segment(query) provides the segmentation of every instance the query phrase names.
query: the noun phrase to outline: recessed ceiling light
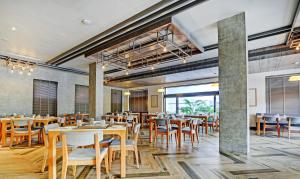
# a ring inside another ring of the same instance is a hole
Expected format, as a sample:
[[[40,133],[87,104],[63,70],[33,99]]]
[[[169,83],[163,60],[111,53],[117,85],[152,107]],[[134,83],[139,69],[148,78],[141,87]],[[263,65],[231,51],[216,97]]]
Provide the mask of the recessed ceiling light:
[[[293,64],[297,65],[299,64],[299,63],[298,61]]]
[[[11,29],[12,31],[16,31],[16,27],[12,27]]]
[[[82,18],[81,23],[85,25],[89,25],[93,22],[91,20],[87,19],[83,19]]]

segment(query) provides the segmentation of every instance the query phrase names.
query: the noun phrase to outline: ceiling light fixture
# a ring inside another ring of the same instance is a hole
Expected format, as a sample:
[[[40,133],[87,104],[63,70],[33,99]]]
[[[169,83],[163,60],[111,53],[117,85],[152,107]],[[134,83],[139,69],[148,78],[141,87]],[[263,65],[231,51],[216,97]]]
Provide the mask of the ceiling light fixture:
[[[151,66],[151,70],[154,70],[155,69],[153,65]]]
[[[130,96],[131,95],[130,91],[125,91],[124,94],[126,96]]]
[[[163,48],[164,53],[165,52],[167,52],[167,47],[165,45]]]
[[[298,65],[299,65],[299,62],[298,61],[293,64]]]
[[[156,92],[160,93],[164,93],[165,91],[166,90],[162,87],[156,90],[158,91]]]
[[[298,45],[296,48],[296,50],[299,50],[300,48]]]
[[[129,75],[129,73],[127,69],[125,73],[127,75]]]
[[[129,60],[128,63],[128,67],[131,66],[131,62]]]
[[[184,63],[188,62],[187,61],[184,57],[183,62]]]
[[[219,87],[219,83],[213,83],[212,82],[211,87]]]
[[[288,81],[300,81],[300,75],[293,75],[295,76],[290,76]]]
[[[16,31],[16,27],[12,27],[11,29],[12,31]]]
[[[93,22],[91,20],[87,19],[82,19],[81,22],[83,25],[89,25]]]
[[[105,64],[102,64],[102,68],[104,71],[105,67]]]
[[[1,56],[0,61],[1,66],[6,67],[10,73],[14,73],[15,71],[21,75],[26,72],[31,74],[31,72],[33,72],[37,65],[36,64],[36,63],[26,61],[8,57],[9,56]]]

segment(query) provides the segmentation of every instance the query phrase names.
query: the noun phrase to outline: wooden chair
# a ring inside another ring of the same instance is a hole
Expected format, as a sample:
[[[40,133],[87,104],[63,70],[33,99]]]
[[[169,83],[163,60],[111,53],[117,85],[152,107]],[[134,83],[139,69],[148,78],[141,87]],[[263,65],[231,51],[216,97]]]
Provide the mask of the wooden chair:
[[[21,143],[26,136],[28,139],[28,147],[31,147],[32,137],[35,135],[39,135],[41,130],[39,129],[32,129],[33,121],[32,119],[28,119],[24,118],[26,119],[12,119],[11,122],[11,132],[10,147],[12,147],[14,140],[15,137],[16,139],[16,143],[18,144],[20,139]],[[37,138],[40,139],[40,137]]]
[[[280,137],[280,128],[279,121],[278,117],[274,116],[270,117],[268,116],[264,116],[263,119],[263,134],[265,135],[266,128],[267,129],[273,129],[275,128],[278,134],[278,137]]]
[[[283,132],[284,134],[284,129],[287,128],[288,132],[288,137],[290,140],[290,135],[292,131],[299,131],[300,133],[300,117],[289,117],[287,118],[288,124],[288,125],[283,127]]]
[[[170,120],[168,119],[157,119],[155,123],[155,143],[157,140],[158,135],[161,135],[161,141],[163,141],[163,136],[166,135],[166,139],[167,145],[167,147],[169,143],[169,139],[174,133],[176,143],[177,145],[177,134],[176,136],[177,130],[173,128],[172,127],[170,123]]]
[[[59,124],[57,123],[52,123],[54,124],[49,124],[45,126],[44,127],[43,131],[42,134],[43,132],[44,144],[45,147],[43,161],[41,171],[42,172],[44,172],[47,162],[48,156],[48,149],[49,145],[48,136],[48,132],[50,129],[54,129],[59,127]],[[58,142],[56,145],[57,148],[61,148],[61,142]]]
[[[66,179],[67,168],[69,165],[73,166],[73,176],[77,175],[76,174],[76,165],[96,165],[96,178],[99,179],[101,178],[101,163],[104,158],[105,162],[106,172],[108,173],[108,148],[101,148],[99,143],[103,138],[103,134],[101,131],[97,132],[71,132],[66,132],[62,134],[62,150],[63,156],[62,175],[62,179]],[[75,146],[87,146],[94,145],[96,148],[77,148],[69,153],[68,150],[68,145]]]
[[[195,134],[196,136],[198,144],[199,142],[198,126],[198,121],[200,120],[195,119],[191,119],[189,123],[189,126],[188,127],[184,127],[182,130],[182,132],[184,135],[184,142],[185,140],[185,136],[186,134],[189,135],[192,145],[192,147],[195,139]]]
[[[134,151],[135,156],[136,160],[137,168],[139,168],[138,151],[137,145],[138,141],[139,134],[141,125],[140,123],[136,123],[133,129],[133,139],[126,140],[126,150],[130,151]],[[114,140],[109,147],[109,167],[111,170],[112,161],[114,152],[119,151],[120,151],[120,140]]]

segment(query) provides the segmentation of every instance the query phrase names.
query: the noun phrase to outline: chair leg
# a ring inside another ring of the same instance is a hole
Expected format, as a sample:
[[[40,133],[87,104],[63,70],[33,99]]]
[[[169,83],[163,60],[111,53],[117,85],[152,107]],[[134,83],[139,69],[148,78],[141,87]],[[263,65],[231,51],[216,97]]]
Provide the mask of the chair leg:
[[[193,134],[190,135],[190,140],[192,144],[193,147]]]
[[[73,165],[72,168],[72,174],[75,178],[76,174],[76,165]]]
[[[19,144],[19,137],[16,137],[16,144]]]
[[[109,153],[108,151],[109,159],[109,170],[111,170],[112,166],[112,164],[113,152],[111,148],[109,148]]]
[[[99,179],[101,178],[101,161],[97,160],[96,161],[96,178]]]
[[[48,150],[45,146],[44,152],[43,161],[42,165],[41,172],[44,172],[46,166],[48,155]]]
[[[183,136],[184,138],[184,142],[185,140],[185,132]]]
[[[167,134],[166,137],[167,146],[168,148],[169,140],[169,134]]]
[[[136,161],[137,168],[139,168],[139,163],[138,150],[137,145],[136,147],[135,145],[134,150]]]
[[[10,147],[14,146],[13,145],[14,139],[14,135],[11,134],[10,139]]]
[[[62,168],[61,178],[64,179],[66,179],[67,169],[67,164],[68,164],[66,160],[63,159]]]
[[[32,136],[30,134],[28,137],[28,147],[31,147],[31,142]]]
[[[199,135],[197,131],[196,133],[197,143],[199,143]]]
[[[109,172],[109,158],[108,153],[105,157],[105,162],[106,174],[110,173]]]

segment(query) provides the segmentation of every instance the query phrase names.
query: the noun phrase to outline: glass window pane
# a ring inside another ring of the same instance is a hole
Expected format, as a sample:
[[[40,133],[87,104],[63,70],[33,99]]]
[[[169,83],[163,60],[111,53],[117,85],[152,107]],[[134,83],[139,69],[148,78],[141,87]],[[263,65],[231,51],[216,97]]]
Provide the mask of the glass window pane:
[[[178,94],[187,93],[204,92],[215,91],[219,91],[219,88],[217,84],[215,83],[213,84],[206,84],[200,85],[184,86],[174,87],[166,88],[166,94]]]
[[[185,114],[195,114],[193,115],[199,114],[203,114],[214,113],[214,96],[198,96],[196,97],[180,97],[179,100],[179,112]]]
[[[165,111],[169,113],[176,113],[176,98],[165,98],[166,102],[165,100],[166,108],[166,110]]]

